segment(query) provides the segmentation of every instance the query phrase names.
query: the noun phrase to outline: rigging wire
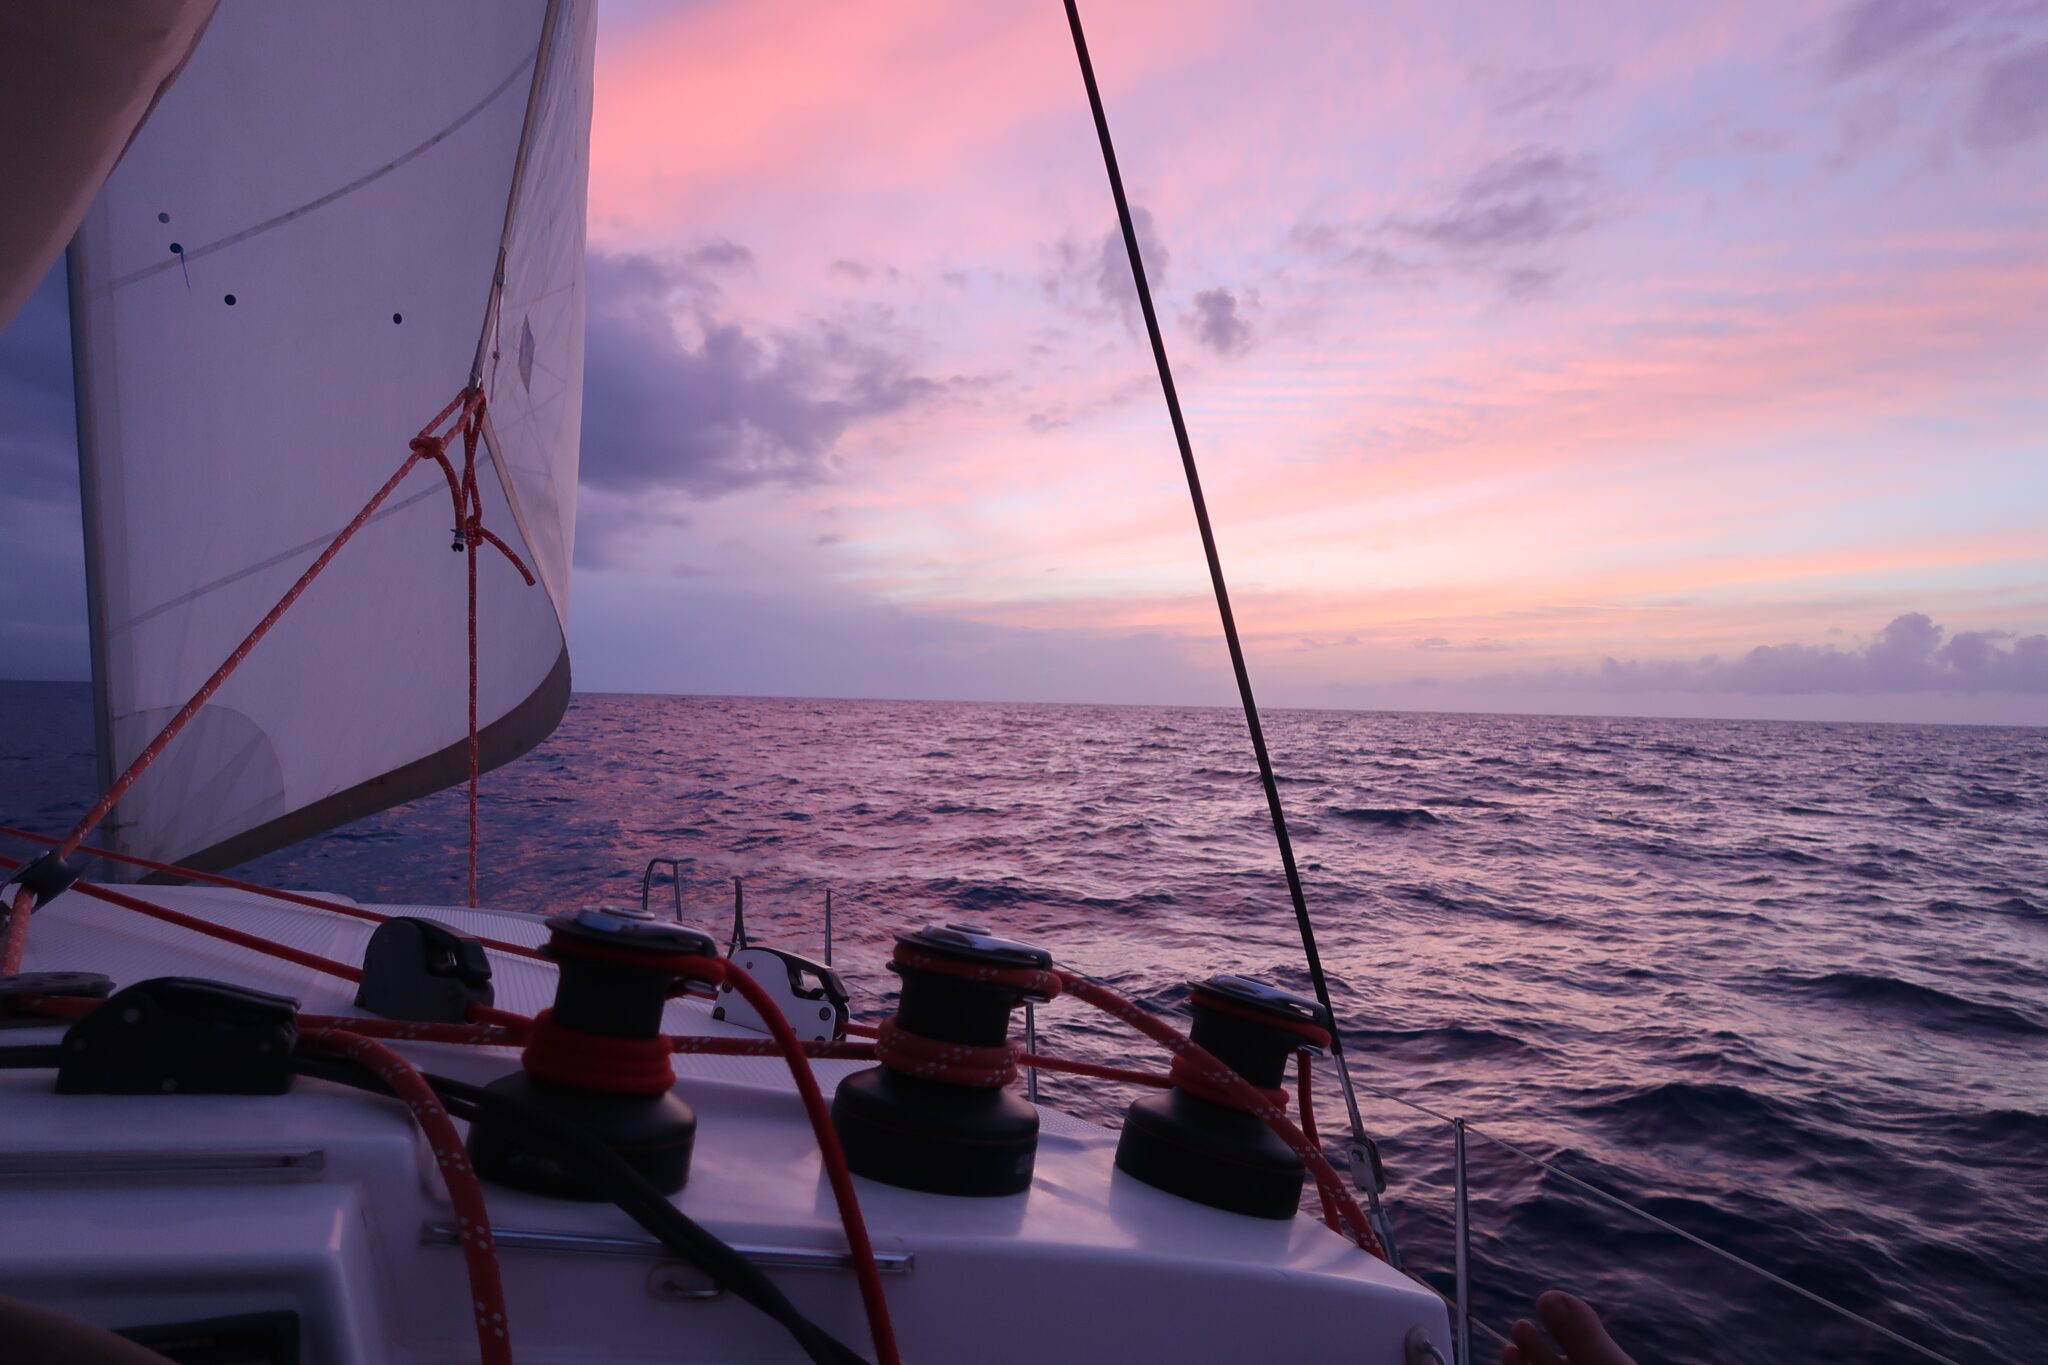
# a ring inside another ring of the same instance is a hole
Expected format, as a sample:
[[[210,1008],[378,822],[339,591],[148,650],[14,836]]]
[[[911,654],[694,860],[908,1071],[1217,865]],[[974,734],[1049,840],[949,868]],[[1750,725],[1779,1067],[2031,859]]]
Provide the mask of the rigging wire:
[[[1883,1336],[1914,1353],[1942,1365],[1961,1365],[1959,1362],[1789,1280],[1628,1201],[1546,1159],[1464,1120],[1465,1131],[1527,1162],[1610,1205],[1635,1216],[1727,1262],[1782,1287],[1823,1308]],[[1457,1126],[1462,1120],[1382,1087],[1360,1082],[1360,1089],[1435,1120]],[[1475,1317],[1473,1321],[1498,1339],[1500,1334]]]
[[[1381,1209],[1377,1153],[1365,1129],[1356,1098],[1287,825],[1193,451],[1148,282],[1137,234],[1087,45],[1076,0],[1065,0],[1065,9],[1151,348],[1174,432],[1239,693],[1314,990],[1331,1029],[1330,1056],[1338,1073],[1354,1140],[1371,1156],[1372,1177],[1359,1182],[1367,1195],[1373,1220],[1396,1265],[1390,1226]]]

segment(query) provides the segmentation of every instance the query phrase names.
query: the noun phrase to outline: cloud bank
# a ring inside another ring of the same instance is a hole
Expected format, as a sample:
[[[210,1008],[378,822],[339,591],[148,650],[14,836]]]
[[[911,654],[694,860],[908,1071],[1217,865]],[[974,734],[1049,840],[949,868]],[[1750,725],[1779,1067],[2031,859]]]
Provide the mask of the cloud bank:
[[[1999,629],[1951,634],[1924,613],[1900,615],[1858,648],[1794,643],[1760,646],[1736,658],[1711,655],[1689,661],[1623,660],[1605,657],[1595,669],[1564,669],[1492,675],[1480,681],[1489,686],[1553,691],[1587,689],[1613,693],[1724,693],[1783,696],[1805,694],[1964,694],[2007,693],[2048,697],[2048,634],[2017,635]]]
[[[764,482],[803,484],[822,478],[835,444],[853,422],[904,410],[940,391],[939,383],[914,373],[908,358],[838,322],[759,334],[715,315],[715,296],[700,276],[644,256],[592,253],[588,262],[587,379],[581,475],[584,485],[609,492],[636,493],[662,487],[706,498]],[[752,258],[727,242],[717,252],[726,262]]]

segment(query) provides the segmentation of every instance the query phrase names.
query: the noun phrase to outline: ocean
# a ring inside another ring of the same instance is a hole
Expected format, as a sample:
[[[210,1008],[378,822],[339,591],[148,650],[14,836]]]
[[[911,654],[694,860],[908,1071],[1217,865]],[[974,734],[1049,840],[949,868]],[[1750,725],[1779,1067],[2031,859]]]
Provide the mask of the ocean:
[[[2048,730],[1275,710],[1266,720],[1325,961],[1360,1082],[1471,1122],[1474,1310],[1499,1327],[1553,1284],[1591,1298],[1642,1363],[1906,1360],[1905,1352],[1604,1203],[1477,1135],[1500,1138],[1962,1361],[2048,1359]],[[483,903],[537,911],[563,903],[636,902],[648,858],[679,858],[686,915],[722,935],[739,877],[754,938],[817,952],[830,890],[839,966],[864,1017],[887,1012],[891,934],[928,921],[969,922],[1024,940],[1162,1010],[1182,1008],[1189,978],[1238,971],[1306,991],[1307,975],[1241,717],[1231,710],[581,695],[545,746],[483,780]],[[348,827],[243,868],[254,879],[384,901],[461,899],[465,804],[451,791]],[[79,684],[0,684],[0,820],[59,833],[94,795],[90,694]],[[1370,1093],[1364,1113],[1386,1156],[1396,1230],[1412,1267],[1449,1289],[1451,1141],[1446,1125]],[[1101,1062],[1157,1060],[1100,1016],[1062,1002],[1038,1012],[1043,1048]],[[1046,1076],[1041,1101],[1114,1125],[1131,1094],[1111,1084]],[[1319,1069],[1318,1117],[1326,1137],[1343,1132],[1343,1110],[1328,1066]]]

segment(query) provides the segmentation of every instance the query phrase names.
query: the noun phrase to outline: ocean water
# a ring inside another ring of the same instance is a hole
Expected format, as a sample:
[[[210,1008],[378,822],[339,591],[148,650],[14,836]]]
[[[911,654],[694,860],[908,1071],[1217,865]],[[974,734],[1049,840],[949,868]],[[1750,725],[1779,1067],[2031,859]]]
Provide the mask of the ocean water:
[[[1278,711],[1267,719],[1321,943],[1359,1080],[1471,1123],[1962,1361],[2048,1358],[2048,730]],[[826,890],[834,894],[837,962],[867,1017],[886,1010],[891,933],[927,921],[971,921],[1026,940],[1164,1010],[1182,1006],[1187,979],[1227,970],[1308,985],[1241,718],[1230,710],[646,697],[580,695],[550,742],[483,784],[483,900],[511,908],[636,899],[648,857],[681,858],[686,914],[722,933],[739,876],[755,938],[818,950]],[[1470,1140],[1476,1312],[1500,1326],[1550,1284],[1591,1297],[1643,1362],[1907,1361],[1900,1349],[1621,1213],[1476,1136]],[[463,804],[448,792],[249,865],[249,876],[380,900],[453,901],[461,896]],[[0,684],[0,820],[58,833],[93,794],[89,696],[79,686]],[[1412,1265],[1449,1288],[1451,1137],[1443,1124],[1369,1094],[1365,1114],[1386,1155],[1398,1233]],[[1040,1011],[1043,1047],[1094,1060],[1154,1061],[1136,1041],[1079,1005]],[[1046,1077],[1043,1101],[1113,1124],[1131,1095],[1110,1084]],[[1326,1135],[1343,1131],[1342,1107],[1324,1066],[1317,1111]]]

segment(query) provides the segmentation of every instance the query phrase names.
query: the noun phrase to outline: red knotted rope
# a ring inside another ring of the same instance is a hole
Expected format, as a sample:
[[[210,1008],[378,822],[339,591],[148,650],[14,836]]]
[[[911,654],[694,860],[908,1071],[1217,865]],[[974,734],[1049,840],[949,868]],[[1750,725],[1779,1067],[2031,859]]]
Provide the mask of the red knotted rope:
[[[1287,1017],[1243,1003],[1207,986],[1196,986],[1191,1003],[1201,1009],[1250,1022],[1260,1026],[1296,1036],[1306,1045],[1297,1052],[1305,1056],[1307,1047],[1328,1047],[1330,1040],[1328,1032],[1310,1020]],[[1257,1112],[1241,1101],[1243,1092],[1236,1086],[1216,1082],[1209,1070],[1184,1053],[1175,1054],[1169,1075],[1174,1086],[1210,1103],[1244,1112]],[[1285,1089],[1251,1086],[1243,1083],[1272,1108],[1284,1112],[1288,1103]],[[1243,1080],[1232,1072],[1233,1079]]]
[[[470,1284],[476,1333],[484,1365],[512,1365],[506,1302],[481,1184],[470,1162],[461,1138],[441,1102],[420,1073],[395,1051],[355,1031],[315,1028],[300,1032],[301,1049],[347,1058],[367,1065],[396,1092],[422,1130],[445,1182],[456,1214],[458,1237]]]
[[[875,1052],[878,1059],[893,1070],[921,1079],[971,1088],[998,1088],[1011,1084],[1017,1077],[1022,1049],[1010,1042],[989,1046],[963,1044],[907,1031],[894,1015],[876,1028]],[[906,967],[970,981],[1007,987],[1025,996],[1049,1000],[1059,995],[1059,979],[1045,970],[964,959],[898,942],[890,968]]]
[[[481,391],[476,392],[456,430],[463,444],[463,467],[458,477],[446,456],[447,435],[439,438],[435,456],[449,482],[454,509],[457,546],[465,552],[467,583],[467,675],[468,823],[467,875],[468,904],[473,908],[478,904],[477,879],[478,837],[478,790],[480,771],[478,708],[479,676],[478,613],[478,551],[486,542],[499,550],[521,576],[527,586],[534,586],[535,577],[512,547],[483,525],[483,508],[475,458],[483,431],[487,402]]]

